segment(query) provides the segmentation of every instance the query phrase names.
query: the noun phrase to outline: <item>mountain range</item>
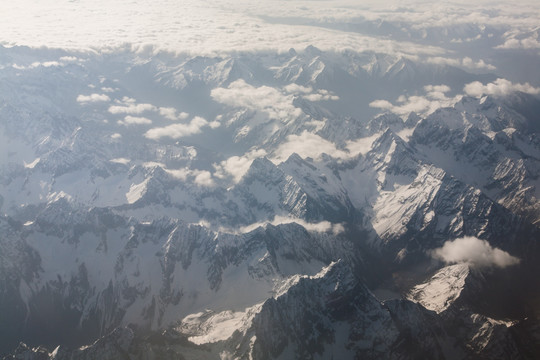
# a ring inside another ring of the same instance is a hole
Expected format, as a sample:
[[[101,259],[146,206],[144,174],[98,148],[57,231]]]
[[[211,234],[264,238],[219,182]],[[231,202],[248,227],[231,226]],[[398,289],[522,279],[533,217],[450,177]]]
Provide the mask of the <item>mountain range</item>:
[[[529,91],[479,92],[479,88],[504,84],[495,74],[474,74],[455,67],[369,52],[329,52],[314,47],[264,54],[240,53],[221,57],[160,53],[150,56],[128,50],[104,53],[14,47],[0,47],[0,306],[3,311],[0,329],[0,353],[7,359],[334,359],[532,359],[540,356],[540,264],[540,98]]]

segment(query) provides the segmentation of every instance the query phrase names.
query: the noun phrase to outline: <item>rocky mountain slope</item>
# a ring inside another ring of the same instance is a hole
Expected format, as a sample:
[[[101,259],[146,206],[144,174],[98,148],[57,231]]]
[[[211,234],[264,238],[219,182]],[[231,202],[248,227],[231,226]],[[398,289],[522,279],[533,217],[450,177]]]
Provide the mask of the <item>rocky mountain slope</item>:
[[[100,54],[0,47],[0,307],[4,313],[0,327],[0,353],[9,358],[47,359],[96,358],[153,358],[326,359],[330,358],[405,359],[534,358],[540,354],[539,311],[540,167],[538,96],[518,91],[502,96],[465,92],[473,81],[497,82],[495,75],[471,75],[450,66],[427,64],[404,58],[352,52],[330,53],[312,47],[256,57],[253,53],[214,57],[160,54],[150,57],[132,52]]]

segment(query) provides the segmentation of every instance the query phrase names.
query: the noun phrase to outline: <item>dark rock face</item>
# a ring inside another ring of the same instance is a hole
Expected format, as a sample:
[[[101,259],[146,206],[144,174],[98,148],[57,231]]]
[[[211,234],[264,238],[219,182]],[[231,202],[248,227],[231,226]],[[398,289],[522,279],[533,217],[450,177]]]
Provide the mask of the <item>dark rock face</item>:
[[[540,146],[537,117],[538,99],[520,92],[507,97],[462,98],[427,115],[412,113],[404,117],[391,113],[350,116],[372,84],[376,93],[396,94],[398,84],[413,93],[423,89],[429,79],[468,75],[455,69],[432,68],[402,58],[378,63],[377,57],[329,54],[311,47],[301,53],[269,54],[262,60],[246,53],[224,58],[203,57],[163,59],[158,56],[145,62],[132,54],[88,57],[67,71],[20,72],[3,67],[0,85],[0,139],[11,147],[0,163],[0,353],[8,359],[174,359],[178,358],[303,359],[350,358],[373,359],[462,359],[485,358],[531,359],[540,356],[538,335],[540,230]],[[520,259],[508,267],[499,266],[496,261],[479,268],[466,257],[456,261],[434,256],[434,252],[455,239],[466,237],[486,242],[487,256],[512,256]],[[106,78],[120,79],[111,84],[110,104],[81,104],[71,98]],[[230,90],[232,84],[245,86],[252,102],[241,103],[215,95]],[[147,116],[145,130],[125,121],[131,115]],[[258,91],[283,103],[257,103]],[[348,110],[341,113],[329,102],[337,101]],[[136,75],[149,81],[143,85],[129,77]],[[370,72],[360,66],[369,59]],[[164,137],[151,136],[154,127]],[[58,92],[48,91],[47,80]],[[192,113],[180,112],[179,103]]]

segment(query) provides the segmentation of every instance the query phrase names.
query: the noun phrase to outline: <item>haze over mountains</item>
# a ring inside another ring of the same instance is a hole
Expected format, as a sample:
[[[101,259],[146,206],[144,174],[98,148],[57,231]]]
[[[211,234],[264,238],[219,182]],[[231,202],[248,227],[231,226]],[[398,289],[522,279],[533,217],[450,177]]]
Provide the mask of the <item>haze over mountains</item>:
[[[369,359],[458,359],[481,358],[533,359],[540,355],[540,264],[540,77],[539,6],[533,2],[464,4],[457,2],[435,5],[422,2],[370,4],[341,1],[201,2],[181,3],[163,0],[156,2],[47,1],[0,7],[7,20],[0,22],[0,291],[0,354],[8,358],[51,359],[107,358],[152,359],[292,359],[364,358]]]

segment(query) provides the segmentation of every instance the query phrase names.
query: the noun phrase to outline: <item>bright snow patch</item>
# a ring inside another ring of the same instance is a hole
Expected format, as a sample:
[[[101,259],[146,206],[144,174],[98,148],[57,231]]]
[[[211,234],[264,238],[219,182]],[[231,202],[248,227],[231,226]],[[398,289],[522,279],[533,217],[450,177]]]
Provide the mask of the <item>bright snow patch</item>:
[[[138,184],[132,184],[129,191],[126,195],[126,198],[129,204],[132,204],[139,200],[144,194],[146,190],[147,186],[148,179]]]
[[[243,312],[226,311],[215,313],[209,311],[201,312],[189,315],[183,319],[179,329],[182,333],[195,334],[187,339],[192,342],[198,345],[208,343],[212,343],[230,338],[236,330],[245,331],[251,324],[252,319],[262,306],[261,303],[250,308],[248,308]]]
[[[468,264],[458,264],[446,267],[440,270],[431,278],[426,282],[416,286],[412,289],[407,297],[411,300],[419,303],[430,310],[440,313],[447,309],[460,295],[465,285],[465,282],[470,272]]]
[[[32,169],[40,162],[40,158],[36,158],[35,160],[30,163],[28,163],[24,162],[24,166],[25,168]]]

